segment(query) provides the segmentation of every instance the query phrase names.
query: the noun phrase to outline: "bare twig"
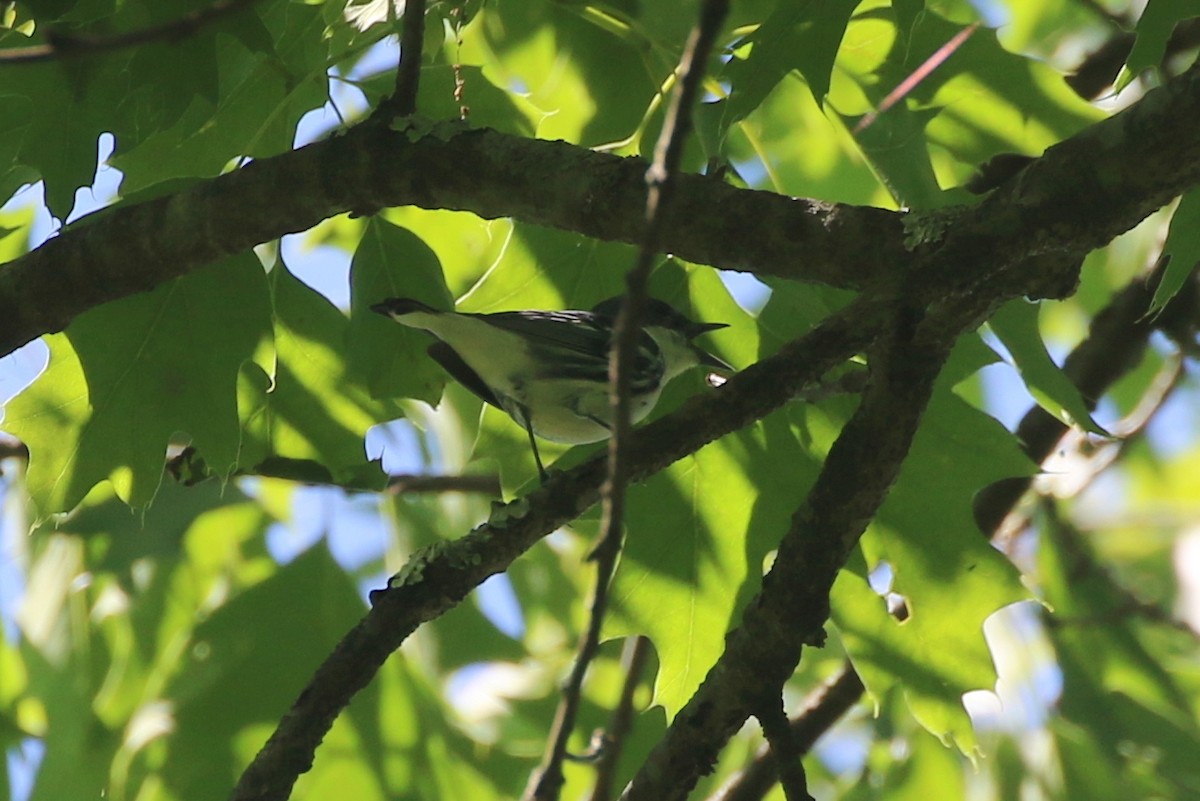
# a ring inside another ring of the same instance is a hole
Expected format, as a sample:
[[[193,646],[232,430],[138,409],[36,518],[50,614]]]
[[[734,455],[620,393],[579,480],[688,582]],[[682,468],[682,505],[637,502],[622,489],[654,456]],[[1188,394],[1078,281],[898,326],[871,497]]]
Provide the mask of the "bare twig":
[[[885,113],[910,92],[942,64],[969,39],[980,26],[980,22],[975,22],[961,30],[931,55],[898,85],[885,96],[879,107],[863,116],[855,127],[853,132],[856,136],[872,125],[880,115]]]
[[[781,685],[770,700],[764,699],[764,705],[756,714],[774,757],[778,776],[786,801],[815,801],[808,791],[807,780],[801,758],[803,753],[800,748],[785,713],[782,700],[782,687]]]
[[[625,491],[628,481],[626,442],[630,432],[630,374],[650,269],[657,253],[664,210],[668,205],[686,137],[691,127],[691,109],[699,90],[708,56],[728,9],[728,0],[706,0],[701,9],[700,19],[690,35],[679,68],[679,79],[656,146],[654,159],[646,173],[647,191],[645,225],[637,262],[626,276],[627,293],[615,321],[609,371],[613,414],[612,438],[608,449],[608,468],[604,489],[600,540],[592,555],[596,565],[596,581],[589,610],[589,619],[577,648],[575,662],[560,699],[545,756],[531,778],[523,798],[532,801],[550,801],[557,798],[563,782],[562,765],[582,695],[582,687],[587,668],[598,648],[600,632],[607,605],[609,587],[621,547],[624,518]]]
[[[252,467],[235,471],[233,476],[252,476],[284,479],[308,485],[337,487],[347,492],[386,492],[390,494],[421,493],[477,493],[499,496],[501,492],[499,477],[494,474],[429,475],[397,474],[386,477],[386,485],[374,480],[349,481],[336,479],[326,466],[313,460],[271,457]],[[197,450],[189,445],[166,459],[165,470],[174,480],[189,486],[217,477]]]
[[[499,476],[495,474],[423,475],[415,474],[396,474],[389,477],[387,492],[394,494],[427,493],[473,493],[500,496],[502,491]]]
[[[861,403],[830,450],[820,474],[780,544],[776,557],[759,593],[747,606],[740,625],[727,635],[725,651],[646,760],[623,795],[624,801],[677,801],[686,797],[699,777],[710,770],[720,750],[754,711],[761,686],[781,686],[793,673],[804,645],[820,645],[829,611],[829,589],[898,474],[951,343],[962,328],[971,325],[978,311],[963,303],[926,315],[899,310],[892,335],[871,349],[871,375]]]
[[[408,116],[416,112],[420,75],[424,34],[425,0],[406,0],[402,18],[401,56],[397,71],[395,94],[380,104],[379,111],[397,117]]]
[[[1149,384],[1144,394],[1130,413],[1107,429],[1114,438],[1099,441],[1092,435],[1078,429],[1069,429],[1056,447],[1054,453],[1043,467],[1046,471],[1035,480],[1034,485],[1038,492],[1060,498],[1076,497],[1121,456],[1131,444],[1139,439],[1162,406],[1178,387],[1184,376],[1182,356],[1173,355]],[[1014,527],[1014,519],[1023,516],[1010,512],[996,538],[1003,541],[1003,532]],[[1067,461],[1069,467],[1067,474],[1058,470],[1051,462]]]
[[[650,650],[650,642],[647,637],[639,635],[627,639],[622,657],[622,661],[625,678],[619,700],[613,711],[609,726],[604,736],[604,746],[596,763],[596,780],[591,790],[590,801],[608,801],[612,796],[614,777],[626,737],[631,729],[634,715],[634,695],[640,683]]]
[[[97,35],[49,30],[45,33],[46,43],[27,47],[0,49],[0,66],[38,63],[63,58],[86,56],[143,44],[177,41],[193,34],[202,27],[222,17],[236,13],[252,5],[258,0],[216,0],[210,6],[190,12],[168,22],[124,33],[109,35]]]
[[[812,692],[805,702],[802,709],[789,723],[799,756],[808,753],[819,737],[834,725],[861,697],[864,691],[863,683],[848,660],[835,676]],[[710,797],[710,801],[761,801],[779,779],[779,773],[772,747],[765,744],[758,752],[752,762]]]
[[[1170,614],[1158,604],[1141,598],[1100,562],[1080,533],[1071,523],[1060,518],[1056,503],[1050,499],[1042,499],[1041,507],[1049,522],[1048,528],[1054,533],[1070,560],[1067,570],[1071,581],[1096,581],[1102,584],[1107,594],[1112,596],[1112,603],[1107,609],[1089,614],[1056,615],[1047,610],[1042,617],[1050,628],[1098,626],[1110,626],[1136,616],[1158,625],[1185,633],[1195,640],[1200,636],[1188,623]]]

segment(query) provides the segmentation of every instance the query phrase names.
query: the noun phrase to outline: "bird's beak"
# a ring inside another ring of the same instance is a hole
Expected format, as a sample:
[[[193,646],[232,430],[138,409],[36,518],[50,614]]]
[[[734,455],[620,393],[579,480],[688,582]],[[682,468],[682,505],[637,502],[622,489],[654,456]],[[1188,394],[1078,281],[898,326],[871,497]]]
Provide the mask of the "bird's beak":
[[[706,333],[728,327],[728,324],[719,323],[693,322],[688,325],[686,333],[689,340]]]

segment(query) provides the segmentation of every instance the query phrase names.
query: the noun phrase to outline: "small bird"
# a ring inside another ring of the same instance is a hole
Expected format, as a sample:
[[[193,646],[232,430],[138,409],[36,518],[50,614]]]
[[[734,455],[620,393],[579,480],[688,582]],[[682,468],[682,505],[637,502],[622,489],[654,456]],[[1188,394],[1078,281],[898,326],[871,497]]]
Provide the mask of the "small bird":
[[[503,410],[526,430],[542,482],[547,479],[535,437],[573,445],[601,441],[612,435],[608,371],[612,334],[622,300],[620,296],[600,302],[590,311],[552,311],[530,310],[481,314],[438,311],[417,300],[393,297],[371,305],[371,309],[401,324],[431,332],[438,340],[427,351],[447,372],[484,401]],[[695,323],[663,301],[647,298],[631,371],[630,422],[639,422],[653,409],[666,383],[690,368],[700,365],[716,373],[730,375],[734,369],[724,361],[693,344],[691,340],[704,333],[726,327],[725,323]]]

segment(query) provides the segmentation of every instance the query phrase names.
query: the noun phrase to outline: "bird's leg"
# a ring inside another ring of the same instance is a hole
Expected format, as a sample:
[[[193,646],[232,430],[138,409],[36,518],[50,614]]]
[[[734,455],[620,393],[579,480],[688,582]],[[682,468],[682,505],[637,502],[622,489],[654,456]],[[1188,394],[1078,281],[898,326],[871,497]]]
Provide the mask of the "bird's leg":
[[[547,480],[547,473],[543,465],[538,448],[532,426],[531,416],[529,411],[525,406],[520,407],[522,420],[528,435],[531,447],[539,473],[540,481],[544,484]]]

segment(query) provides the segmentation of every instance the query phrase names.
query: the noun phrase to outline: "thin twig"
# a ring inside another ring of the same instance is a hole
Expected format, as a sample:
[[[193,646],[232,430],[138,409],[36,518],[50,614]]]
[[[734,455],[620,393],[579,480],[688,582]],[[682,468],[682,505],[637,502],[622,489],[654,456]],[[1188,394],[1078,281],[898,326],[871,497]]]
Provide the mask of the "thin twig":
[[[805,701],[801,710],[789,723],[799,757],[807,754],[819,738],[835,724],[861,697],[865,689],[861,679],[848,660],[835,676],[812,692]],[[718,790],[708,801],[761,801],[780,779],[776,759],[771,745],[764,745],[757,752],[753,761]]]
[[[313,460],[271,457],[252,467],[234,471],[233,476],[248,477],[278,478],[312,486],[327,486],[339,488],[349,493],[377,493],[382,491],[392,494],[427,493],[475,493],[499,496],[501,492],[499,477],[494,474],[428,475],[412,474],[394,474],[386,477],[386,483],[382,486],[376,481],[363,480],[356,482],[336,479],[326,466]],[[217,477],[195,447],[189,445],[173,455],[168,455],[164,469],[174,479],[188,487]],[[3,455],[3,440],[0,440],[0,455]]]
[[[1107,594],[1113,596],[1113,602],[1108,609],[1089,614],[1071,615],[1056,615],[1048,611],[1042,617],[1050,628],[1106,626],[1124,622],[1131,616],[1140,617],[1150,622],[1185,633],[1194,639],[1200,639],[1200,635],[1186,622],[1170,614],[1158,604],[1141,598],[1099,561],[1076,527],[1059,517],[1057,504],[1052,499],[1042,498],[1041,508],[1049,522],[1048,526],[1071,561],[1067,568],[1068,578],[1072,582],[1094,580],[1103,584]]]
[[[885,113],[910,92],[942,64],[968,40],[980,26],[980,22],[975,22],[961,30],[931,55],[887,95],[880,104],[879,108],[868,113],[858,122],[853,131],[854,135],[858,135],[872,125],[880,115]]]
[[[416,112],[421,67],[424,32],[425,0],[406,0],[402,18],[401,54],[397,72],[396,88],[394,94],[380,105],[380,110],[397,117],[409,116]]]
[[[1100,397],[1121,377],[1136,367],[1142,359],[1151,333],[1160,329],[1182,345],[1191,337],[1200,304],[1200,292],[1194,279],[1184,286],[1155,319],[1145,316],[1156,288],[1162,278],[1167,263],[1161,260],[1147,278],[1133,281],[1113,297],[1109,304],[1093,317],[1087,337],[1065,359],[1062,370],[1079,390],[1090,410],[1094,409]],[[1023,477],[998,482],[982,490],[977,497],[974,511],[977,524],[987,536],[992,537],[1032,483],[1032,478]],[[1030,459],[1040,465],[1053,451],[1070,427],[1038,406],[1033,406],[1023,417],[1017,427],[1016,434]]]
[[[802,754],[784,710],[782,698],[782,687],[781,685],[769,700],[764,700],[763,707],[756,714],[763,732],[774,755],[779,779],[786,801],[815,801],[808,790],[806,777],[802,761]]]
[[[392,494],[437,493],[470,493],[500,496],[502,491],[500,480],[497,474],[424,475],[418,474],[396,474],[390,476],[386,491]]]
[[[216,0],[211,6],[184,14],[173,20],[161,24],[113,35],[94,35],[46,30],[44,44],[22,47],[0,49],[0,66],[38,63],[63,58],[85,56],[160,41],[176,41],[191,35],[204,26],[224,16],[238,12],[254,4],[258,0]]]
[[[628,639],[622,656],[622,662],[625,678],[619,700],[613,711],[609,726],[604,736],[604,746],[596,763],[596,780],[591,790],[590,801],[609,801],[612,795],[615,773],[626,737],[631,729],[634,715],[634,695],[641,681],[650,650],[650,642],[647,637],[639,635]]]
[[[1098,441],[1093,435],[1075,428],[1069,430],[1055,449],[1053,458],[1055,462],[1065,462],[1069,467],[1065,473],[1048,463],[1042,465],[1044,472],[1034,482],[1038,492],[1061,499],[1078,496],[1086,488],[1144,434],[1147,427],[1184,378],[1183,360],[1179,353],[1169,357],[1167,362],[1151,381],[1133,410],[1115,424],[1107,426],[1114,439]],[[1001,533],[1013,526],[1015,518],[1025,516],[1010,512],[1001,529]],[[997,538],[1003,541],[1003,533]]]
[[[691,122],[691,109],[698,93],[709,54],[728,9],[728,0],[707,0],[701,8],[700,19],[690,35],[678,70],[680,75],[646,178],[648,186],[644,230],[637,262],[626,276],[627,293],[615,321],[609,371],[613,415],[612,438],[609,445],[607,477],[603,492],[600,540],[592,556],[596,564],[596,581],[589,610],[589,620],[579,642],[573,667],[561,696],[543,762],[531,777],[524,796],[527,801],[550,801],[557,799],[563,782],[562,765],[582,697],[583,679],[599,645],[600,630],[607,607],[609,587],[621,546],[626,485],[628,481],[625,446],[630,430],[630,370],[638,336],[648,276],[657,252],[664,208],[668,205],[673,184]]]

